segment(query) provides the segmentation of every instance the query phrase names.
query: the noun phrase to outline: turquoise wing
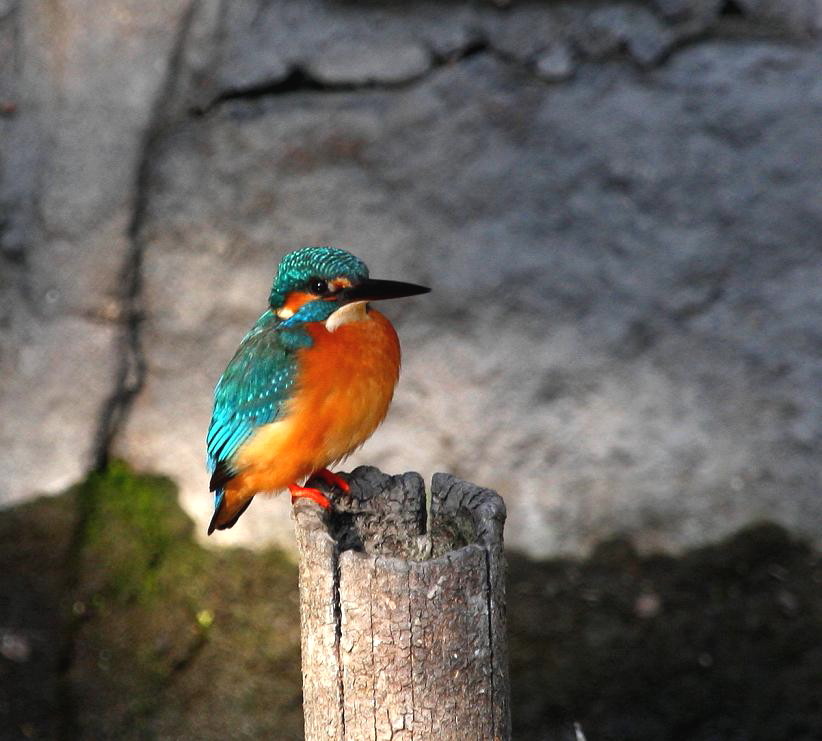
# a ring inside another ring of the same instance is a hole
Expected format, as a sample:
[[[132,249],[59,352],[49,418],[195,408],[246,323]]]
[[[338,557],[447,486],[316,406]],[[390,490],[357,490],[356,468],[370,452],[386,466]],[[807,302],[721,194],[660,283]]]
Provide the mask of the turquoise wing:
[[[231,467],[232,459],[240,447],[258,427],[275,421],[283,412],[284,405],[293,392],[296,374],[296,350],[310,341],[307,335],[300,337],[293,332],[280,330],[278,319],[270,312],[265,312],[246,336],[216,386],[213,413],[207,436],[207,462],[209,471],[212,475],[211,490],[218,489],[236,473]]]

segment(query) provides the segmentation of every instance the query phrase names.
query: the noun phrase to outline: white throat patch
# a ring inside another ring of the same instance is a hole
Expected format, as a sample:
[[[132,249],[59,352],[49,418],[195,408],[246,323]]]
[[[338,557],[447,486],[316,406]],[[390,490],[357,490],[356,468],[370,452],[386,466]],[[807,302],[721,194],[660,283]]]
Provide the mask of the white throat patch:
[[[364,320],[368,318],[365,301],[358,301],[343,305],[327,318],[325,322],[325,327],[329,332],[333,332],[339,327],[351,322]]]

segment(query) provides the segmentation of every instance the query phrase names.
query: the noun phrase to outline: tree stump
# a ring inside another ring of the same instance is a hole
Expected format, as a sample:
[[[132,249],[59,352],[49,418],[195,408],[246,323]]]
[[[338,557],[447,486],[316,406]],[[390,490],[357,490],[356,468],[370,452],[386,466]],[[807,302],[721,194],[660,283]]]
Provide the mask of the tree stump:
[[[299,572],[305,741],[425,741],[510,740],[510,697],[505,612],[503,538],[505,504],[497,494],[441,473],[434,476],[429,497],[418,473],[389,476],[372,467],[360,467],[349,475],[350,496],[337,496],[329,513],[305,499],[293,506],[300,560]]]

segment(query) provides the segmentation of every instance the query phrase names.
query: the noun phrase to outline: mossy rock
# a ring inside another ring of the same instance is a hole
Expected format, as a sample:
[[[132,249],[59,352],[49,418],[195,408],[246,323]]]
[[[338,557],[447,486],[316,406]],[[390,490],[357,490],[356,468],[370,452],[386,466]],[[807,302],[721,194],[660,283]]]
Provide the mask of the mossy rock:
[[[6,673],[4,679],[18,681],[25,675],[31,688],[40,687],[30,703],[23,701],[13,689],[5,706],[0,702],[0,721],[13,737],[134,738],[182,737],[204,739],[247,738],[301,739],[302,733],[296,565],[276,550],[253,554],[242,550],[209,551],[193,541],[192,522],[178,506],[174,484],[162,477],[134,474],[124,463],[114,462],[106,471],[95,473],[63,496],[39,501],[0,515],[0,535],[5,535],[3,590],[17,606],[5,605],[4,618],[17,610],[26,625],[39,613],[48,625],[48,647]]]
[[[302,737],[297,569],[278,551],[206,550],[193,541],[191,522],[178,506],[174,486],[162,477],[135,474],[120,462],[61,495],[0,512],[0,730],[1,738],[142,739],[298,739]],[[822,563],[818,554],[776,526],[762,524],[723,542],[679,556],[641,556],[624,540],[602,543],[588,560],[557,559],[539,562],[509,552],[508,608],[514,738],[554,738],[568,720],[579,720],[591,739],[809,739],[822,737],[822,710],[817,682],[822,673]]]

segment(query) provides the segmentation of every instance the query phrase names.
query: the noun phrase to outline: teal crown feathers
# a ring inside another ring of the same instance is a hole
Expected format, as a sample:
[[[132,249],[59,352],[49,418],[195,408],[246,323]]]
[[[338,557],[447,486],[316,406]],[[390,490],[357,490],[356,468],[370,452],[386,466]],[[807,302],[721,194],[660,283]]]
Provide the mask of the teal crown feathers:
[[[357,257],[342,249],[325,246],[319,247],[305,247],[287,254],[281,259],[269,298],[269,305],[275,309],[282,305],[290,291],[304,289],[312,278],[318,278],[322,280],[330,280],[339,276],[346,276],[357,281],[366,279],[370,275],[367,266]]]

